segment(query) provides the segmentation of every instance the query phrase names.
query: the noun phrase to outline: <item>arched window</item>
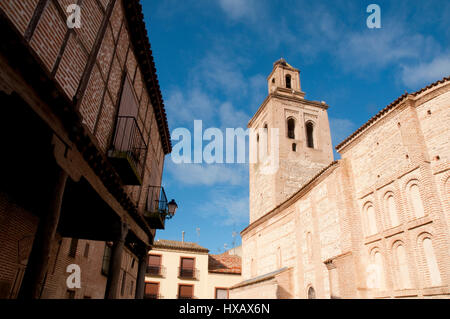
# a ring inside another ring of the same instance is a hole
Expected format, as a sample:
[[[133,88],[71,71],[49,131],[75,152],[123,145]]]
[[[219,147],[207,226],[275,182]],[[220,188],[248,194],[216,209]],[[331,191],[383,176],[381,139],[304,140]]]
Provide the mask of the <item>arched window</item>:
[[[375,270],[376,280],[375,279],[376,287],[374,287],[381,290],[385,290],[385,272],[383,259],[381,253],[377,250],[373,255],[373,259],[372,261],[375,266]]]
[[[264,128],[263,133],[264,131],[264,138],[265,142],[264,149],[264,155],[266,156],[268,154],[269,150],[269,135],[268,126],[266,123],[263,128]]]
[[[314,148],[314,139],[313,135],[314,131],[314,124],[311,122],[307,122],[306,125],[306,131],[307,143],[307,147],[312,148]]]
[[[289,118],[287,122],[288,132],[288,138],[293,139],[295,139],[295,120],[293,118]]]
[[[259,142],[260,138],[258,133],[256,136],[256,163],[259,163],[260,157],[260,146]]]
[[[407,289],[412,287],[410,277],[406,251],[403,245],[399,244],[395,249],[395,256],[397,275],[396,277],[398,281],[398,288],[403,289]]]
[[[309,286],[308,293],[308,299],[316,299],[316,296],[314,288],[311,286],[310,288]]]
[[[387,210],[390,222],[390,226],[393,227],[397,226],[400,224],[398,216],[398,214],[396,206],[395,199],[392,193],[388,193],[385,198],[386,198],[386,210]]]
[[[280,269],[282,268],[282,256],[281,249],[279,246],[277,249],[277,268]]]
[[[369,203],[365,205],[364,211],[364,215],[366,234],[368,236],[373,235],[377,233],[376,217],[376,213],[374,208],[372,204],[370,203]]]
[[[433,246],[432,241],[429,237],[425,237],[422,242],[422,246],[428,271],[429,279],[431,286],[440,286],[442,283],[440,273]]]
[[[254,259],[252,257],[251,262],[251,277],[256,277],[257,272],[256,271],[256,263]]]
[[[307,252],[309,262],[312,262],[313,256],[312,238],[312,236],[310,232],[308,232],[306,236]]]
[[[421,198],[419,186],[415,183],[409,186],[409,198],[412,210],[413,210],[414,216],[417,218],[425,216],[424,211],[423,203]]]
[[[291,77],[290,75],[286,75],[286,88],[289,88],[290,90],[291,86]]]

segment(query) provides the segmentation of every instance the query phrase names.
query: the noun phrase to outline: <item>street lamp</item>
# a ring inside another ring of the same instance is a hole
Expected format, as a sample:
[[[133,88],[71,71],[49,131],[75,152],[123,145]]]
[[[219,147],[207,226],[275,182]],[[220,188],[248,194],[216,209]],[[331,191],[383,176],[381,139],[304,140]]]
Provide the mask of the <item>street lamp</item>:
[[[168,204],[168,214],[167,219],[171,219],[175,214],[176,210],[177,210],[178,206],[174,199],[172,199]]]

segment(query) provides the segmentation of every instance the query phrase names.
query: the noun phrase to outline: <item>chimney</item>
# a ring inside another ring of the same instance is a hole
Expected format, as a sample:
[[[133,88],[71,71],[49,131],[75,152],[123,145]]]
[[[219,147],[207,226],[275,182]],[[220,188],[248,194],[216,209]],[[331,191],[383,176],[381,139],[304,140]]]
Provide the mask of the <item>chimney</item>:
[[[184,241],[185,231],[182,231],[182,241],[184,244]]]

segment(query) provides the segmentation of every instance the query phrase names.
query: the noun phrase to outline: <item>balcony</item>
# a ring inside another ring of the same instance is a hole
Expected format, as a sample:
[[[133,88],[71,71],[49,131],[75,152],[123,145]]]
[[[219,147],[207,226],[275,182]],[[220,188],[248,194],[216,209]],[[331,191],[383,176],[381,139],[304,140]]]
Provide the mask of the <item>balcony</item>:
[[[153,229],[165,229],[165,220],[168,215],[168,203],[166,195],[163,187],[155,186],[149,186],[147,190],[147,201],[145,206],[144,215],[149,225]]]
[[[147,147],[142,134],[139,128],[135,117],[129,116],[119,116],[117,122],[113,140],[110,150],[108,152],[108,156],[121,178],[125,185],[141,185],[144,167],[146,151]]]
[[[199,270],[197,269],[191,269],[179,267],[179,274],[178,278],[183,279],[197,280],[199,277]]]
[[[164,277],[166,272],[166,271],[165,267],[161,266],[153,266],[149,265],[148,267],[147,265],[147,272],[146,270],[147,275],[155,277]]]
[[[163,299],[163,296],[160,294],[145,294],[144,297],[144,299]]]

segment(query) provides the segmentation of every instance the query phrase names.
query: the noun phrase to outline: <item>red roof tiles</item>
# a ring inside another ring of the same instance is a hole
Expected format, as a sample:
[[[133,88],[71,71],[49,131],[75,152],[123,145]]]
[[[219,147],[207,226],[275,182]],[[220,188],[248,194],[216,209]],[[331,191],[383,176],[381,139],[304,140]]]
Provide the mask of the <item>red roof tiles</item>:
[[[240,256],[231,255],[227,252],[219,255],[209,255],[209,261],[208,268],[209,272],[216,273],[241,274],[241,269],[242,261]]]

